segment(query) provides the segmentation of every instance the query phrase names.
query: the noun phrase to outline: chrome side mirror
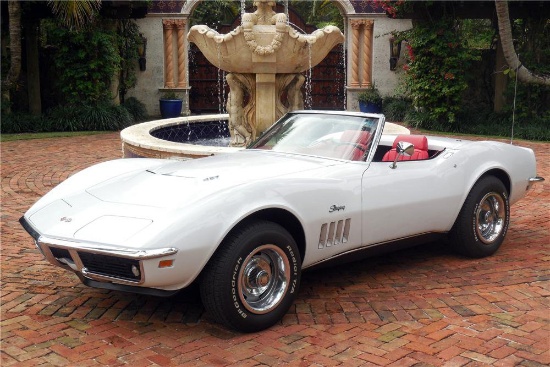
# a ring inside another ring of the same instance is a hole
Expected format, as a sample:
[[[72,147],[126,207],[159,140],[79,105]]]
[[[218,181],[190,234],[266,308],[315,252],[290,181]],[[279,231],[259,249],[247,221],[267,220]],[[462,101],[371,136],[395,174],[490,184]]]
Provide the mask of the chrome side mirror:
[[[393,162],[390,166],[391,170],[396,168],[396,163],[400,157],[404,155],[408,156],[412,156],[414,153],[414,144],[407,142],[403,141],[399,141],[396,147],[396,150],[397,154]]]

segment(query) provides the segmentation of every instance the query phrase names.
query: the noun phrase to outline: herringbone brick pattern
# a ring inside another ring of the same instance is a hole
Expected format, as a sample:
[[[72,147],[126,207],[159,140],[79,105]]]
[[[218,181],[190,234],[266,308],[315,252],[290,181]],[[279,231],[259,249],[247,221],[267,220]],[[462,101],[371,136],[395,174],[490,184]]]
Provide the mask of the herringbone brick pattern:
[[[210,322],[202,307],[196,289],[190,289],[168,299],[92,289],[81,285],[75,275],[46,264],[17,222],[22,213],[43,194],[71,174],[94,163],[120,157],[120,141],[117,134],[2,143],[1,300],[1,366],[94,366],[98,365],[165,366],[266,366],[285,365],[308,366],[546,366],[550,364],[549,284],[550,274],[550,185],[548,181],[535,187],[527,197],[512,207],[510,231],[498,254],[485,259],[464,259],[448,251],[443,243],[434,243],[342,266],[305,273],[297,302],[279,325],[258,334],[236,334]],[[538,160],[538,173],[550,180],[550,143],[519,142],[535,150]]]

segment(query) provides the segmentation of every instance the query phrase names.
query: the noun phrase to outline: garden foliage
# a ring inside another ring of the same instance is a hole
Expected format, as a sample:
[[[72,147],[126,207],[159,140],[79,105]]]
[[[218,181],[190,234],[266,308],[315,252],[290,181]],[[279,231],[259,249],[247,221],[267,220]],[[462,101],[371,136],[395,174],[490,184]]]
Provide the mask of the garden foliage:
[[[56,89],[60,92],[62,100],[69,104],[93,104],[109,102],[113,97],[111,90],[111,82],[114,76],[120,72],[121,64],[121,57],[118,51],[117,36],[116,31],[92,27],[81,30],[72,30],[60,27],[53,22],[45,22],[47,41],[49,46],[56,48],[52,58],[55,69],[55,79]]]
[[[44,19],[39,22],[42,82],[42,105],[45,112],[40,116],[33,116],[26,112],[25,103],[21,104],[8,115],[2,108],[2,133],[92,130],[119,130],[136,122],[145,120],[147,115],[143,104],[134,98],[124,99],[126,92],[135,86],[137,62],[137,44],[140,40],[138,25],[132,20],[102,19],[96,16],[89,25],[77,29],[63,26],[58,19]],[[24,89],[20,88],[22,96],[14,101],[25,100]],[[117,94],[120,98],[121,104],[117,106]]]
[[[392,121],[404,121],[414,127],[450,132],[458,132],[510,136],[512,128],[516,137],[539,140],[550,140],[550,87],[516,82],[514,70],[494,70],[498,31],[488,19],[458,19],[454,15],[452,2],[379,1],[375,3],[387,12],[388,16],[398,18],[416,14],[412,29],[393,33],[396,38],[403,41],[405,57],[403,87],[405,97],[397,98],[401,105],[409,98],[411,102],[402,118]],[[513,24],[513,33],[516,40],[516,49],[523,63],[539,73],[550,74],[550,22],[546,19],[531,18],[516,19]],[[498,113],[494,112],[494,77],[495,73],[503,73],[509,76],[506,93],[506,104],[504,110]],[[396,101],[384,100],[384,113],[392,115],[395,111]]]

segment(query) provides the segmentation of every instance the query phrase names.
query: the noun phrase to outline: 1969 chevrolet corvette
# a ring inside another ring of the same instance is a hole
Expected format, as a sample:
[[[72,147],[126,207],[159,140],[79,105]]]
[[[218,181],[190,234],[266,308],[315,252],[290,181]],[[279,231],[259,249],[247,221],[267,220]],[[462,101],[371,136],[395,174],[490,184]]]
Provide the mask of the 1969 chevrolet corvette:
[[[358,259],[361,251],[425,239],[432,235],[446,236],[448,244],[466,256],[481,257],[493,254],[503,242],[509,225],[510,205],[522,198],[531,185],[544,179],[537,176],[534,152],[529,149],[491,141],[472,141],[417,135],[383,135],[384,115],[343,112],[297,111],[285,115],[248,148],[239,152],[186,161],[147,159],[121,159],[99,164],[77,173],[48,193],[26,212],[20,221],[49,262],[76,273],[84,284],[94,287],[159,295],[170,295],[197,280],[205,307],[214,319],[231,328],[246,332],[261,330],[274,324],[285,314],[298,294],[301,270],[343,257]]]

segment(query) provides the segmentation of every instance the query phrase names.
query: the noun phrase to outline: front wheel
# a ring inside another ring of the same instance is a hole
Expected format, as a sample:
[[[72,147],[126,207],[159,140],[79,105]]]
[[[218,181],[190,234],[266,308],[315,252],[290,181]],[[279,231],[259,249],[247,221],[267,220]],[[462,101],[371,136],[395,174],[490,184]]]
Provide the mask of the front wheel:
[[[301,275],[301,260],[297,246],[292,236],[281,226],[275,223],[264,221],[258,221],[242,227],[233,232],[222,244],[205,269],[200,284],[201,296],[205,307],[215,320],[231,328],[244,332],[252,332],[262,330],[271,326],[281,319],[291,306],[297,294]]]
[[[502,182],[494,176],[487,176],[480,179],[474,186],[468,195],[465,201],[457,219],[449,235],[450,241],[457,251],[469,257],[483,257],[491,255],[496,252],[504,240],[509,224],[509,215],[510,211],[507,191]]]

